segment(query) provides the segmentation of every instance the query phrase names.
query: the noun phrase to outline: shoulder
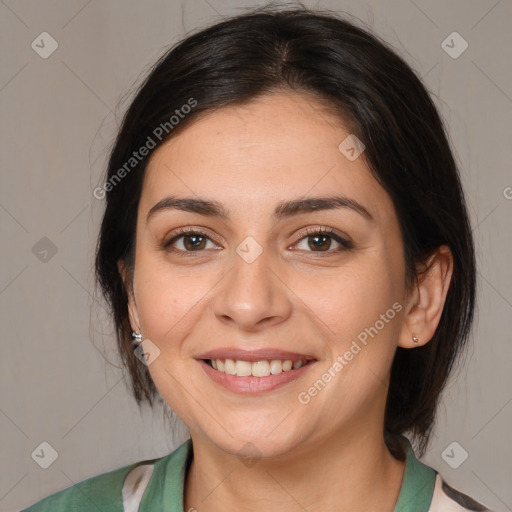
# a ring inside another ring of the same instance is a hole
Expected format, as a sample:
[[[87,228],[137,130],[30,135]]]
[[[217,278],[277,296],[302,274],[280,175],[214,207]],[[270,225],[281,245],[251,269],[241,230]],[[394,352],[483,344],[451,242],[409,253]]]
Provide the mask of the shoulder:
[[[435,483],[434,490],[430,507],[428,512],[491,512],[490,509],[479,503],[470,497],[454,489],[443,480],[439,474],[437,473]]]
[[[165,469],[180,448],[161,458],[140,461],[87,479],[55,493],[39,501],[21,512],[89,512],[93,510],[100,510],[104,512],[123,512],[127,503],[137,500],[139,502],[153,472],[159,468]]]
[[[122,502],[119,498],[121,489],[125,478],[132,468],[137,466],[137,463],[92,477],[53,494],[36,503],[21,512],[57,512],[69,510],[78,511],[94,510],[97,506],[100,510],[111,511],[122,511]]]
[[[399,441],[406,453],[406,465],[401,488],[394,512],[492,512],[488,508],[450,486],[435,469],[417,459],[409,439],[402,436]]]
[[[65,511],[88,512],[91,510],[100,510],[103,512],[123,512],[122,488],[127,475],[133,470],[140,466],[144,467],[149,462],[155,461],[141,461],[121,468],[92,477],[53,494],[36,503],[21,512],[58,512]]]

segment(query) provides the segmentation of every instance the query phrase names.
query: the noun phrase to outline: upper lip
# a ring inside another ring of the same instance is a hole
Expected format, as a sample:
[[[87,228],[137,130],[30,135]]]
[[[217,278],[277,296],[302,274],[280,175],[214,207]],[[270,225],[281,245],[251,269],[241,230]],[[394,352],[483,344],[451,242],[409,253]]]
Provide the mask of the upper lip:
[[[233,348],[218,348],[195,356],[196,359],[228,359],[255,362],[263,360],[290,360],[294,362],[301,360],[315,360],[314,356],[275,349],[271,349],[245,350]]]

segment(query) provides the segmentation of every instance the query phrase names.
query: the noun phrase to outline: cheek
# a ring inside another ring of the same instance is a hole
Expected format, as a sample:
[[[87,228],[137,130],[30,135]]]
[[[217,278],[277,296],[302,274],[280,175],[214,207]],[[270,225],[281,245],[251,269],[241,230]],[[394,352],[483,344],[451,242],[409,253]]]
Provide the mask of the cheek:
[[[395,323],[389,320],[396,317],[396,309],[391,306],[401,298],[400,288],[395,281],[395,273],[393,268],[385,264],[385,260],[376,254],[369,257],[363,257],[347,266],[339,268],[328,276],[316,279],[297,279],[293,286],[298,296],[305,298],[305,302],[311,312],[312,317],[318,323],[323,324],[328,337],[333,343],[332,349],[338,349],[372,326],[377,322],[379,330],[389,332],[388,325]],[[380,320],[383,314],[385,319]],[[384,328],[382,322],[386,323]]]
[[[181,269],[170,264],[165,260],[165,256],[141,250],[137,257],[135,277],[135,291],[142,329],[145,337],[152,338],[158,343],[163,343],[165,348],[174,346],[173,341],[183,338],[193,323],[198,321],[198,316],[208,293],[222,276],[217,273],[205,272],[193,274],[186,266]]]
[[[312,310],[310,317],[325,334],[326,351],[330,357],[315,376],[302,391],[308,394],[311,389],[312,410],[323,417],[326,422],[335,424],[370,408],[379,395],[383,401],[386,393],[386,383],[396,348],[403,306],[400,302],[396,284],[389,269],[376,261],[371,265],[352,266],[339,272],[323,285],[314,287],[309,283],[303,291]],[[325,390],[316,391],[318,379],[326,383]]]
[[[386,262],[384,258],[375,251],[347,267],[340,269],[328,279],[314,287],[311,282],[304,282],[303,296],[308,297],[308,304],[313,312],[310,316],[325,334],[325,338],[330,359],[322,370],[336,375],[331,389],[332,393],[326,392],[318,402],[318,406],[325,400],[332,400],[354,411],[365,402],[372,399],[386,381],[396,348],[400,328],[403,305],[400,301],[401,295],[396,270]],[[335,418],[341,413],[336,409],[331,412]]]

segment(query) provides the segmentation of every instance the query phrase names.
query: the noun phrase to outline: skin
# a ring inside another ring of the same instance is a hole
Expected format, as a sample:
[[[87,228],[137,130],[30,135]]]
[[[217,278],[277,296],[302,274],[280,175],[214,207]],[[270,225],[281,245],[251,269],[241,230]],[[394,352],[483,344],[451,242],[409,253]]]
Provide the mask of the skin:
[[[413,334],[424,344],[432,338],[440,318],[452,272],[452,259],[448,247],[440,247],[430,260],[430,270],[412,290],[406,290],[403,245],[394,206],[386,192],[372,176],[362,156],[350,162],[337,147],[349,134],[341,122],[312,98],[290,92],[270,94],[242,106],[226,107],[199,119],[154,152],[147,169],[138,212],[135,273],[133,283],[126,280],[131,326],[157,346],[161,353],[148,368],[160,394],[189,428],[195,454],[185,482],[185,511],[192,507],[201,512],[228,510],[331,510],[342,511],[393,510],[403,477],[404,463],[394,459],[386,447],[382,433],[390,367],[397,346],[413,349]],[[220,346],[246,349],[275,348],[312,355],[318,360],[303,376],[274,391],[255,396],[239,395],[220,387],[207,376],[193,356]],[[307,405],[298,402],[298,394],[305,391],[347,351],[358,334],[374,324],[395,302],[403,307]],[[279,201],[343,194],[363,205],[373,217],[373,221],[348,208],[308,212],[275,221],[271,214]],[[219,200],[229,212],[228,219],[171,209],[154,214],[147,222],[147,212],[160,200],[169,195]],[[328,251],[319,251],[312,243],[313,228],[329,228],[353,241],[354,249],[344,249],[334,238],[327,238]],[[200,251],[191,249],[190,239],[180,238],[164,250],[163,243],[188,226],[199,227],[209,235]],[[264,251],[250,264],[235,249],[248,235],[254,238]],[[127,276],[122,261],[118,262],[121,275]]]

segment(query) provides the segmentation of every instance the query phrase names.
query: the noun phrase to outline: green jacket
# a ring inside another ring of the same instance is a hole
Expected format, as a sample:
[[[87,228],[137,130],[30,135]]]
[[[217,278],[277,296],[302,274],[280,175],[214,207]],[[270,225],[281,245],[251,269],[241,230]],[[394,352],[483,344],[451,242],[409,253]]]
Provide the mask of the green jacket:
[[[87,479],[68,488],[55,493],[21,512],[183,512],[183,494],[186,471],[193,455],[192,444],[190,438],[168,455],[158,459],[142,461]],[[394,512],[438,512],[456,510],[461,511],[486,511],[487,509],[467,496],[449,487],[434,470],[417,460],[411,447],[408,442],[406,466],[401,488]]]

